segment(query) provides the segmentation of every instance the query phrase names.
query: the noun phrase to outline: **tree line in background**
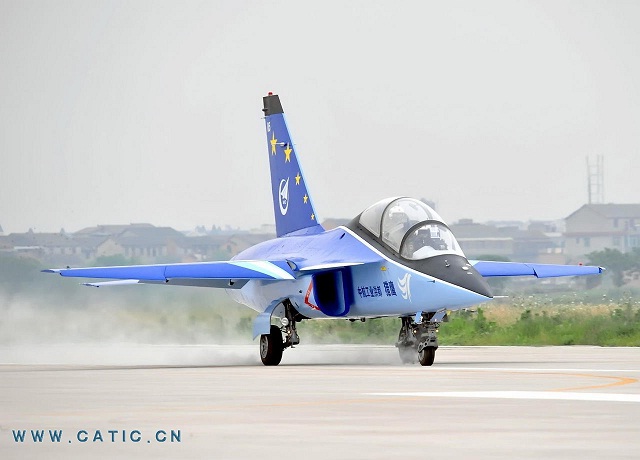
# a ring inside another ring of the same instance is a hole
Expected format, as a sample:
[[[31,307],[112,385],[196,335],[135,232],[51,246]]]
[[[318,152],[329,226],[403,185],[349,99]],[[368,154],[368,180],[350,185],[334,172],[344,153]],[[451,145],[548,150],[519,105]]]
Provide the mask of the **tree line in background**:
[[[638,279],[640,272],[640,248],[633,248],[630,252],[624,253],[616,249],[605,248],[605,250],[593,252],[587,255],[590,264],[605,267],[612,278],[614,285],[620,287],[634,280]]]

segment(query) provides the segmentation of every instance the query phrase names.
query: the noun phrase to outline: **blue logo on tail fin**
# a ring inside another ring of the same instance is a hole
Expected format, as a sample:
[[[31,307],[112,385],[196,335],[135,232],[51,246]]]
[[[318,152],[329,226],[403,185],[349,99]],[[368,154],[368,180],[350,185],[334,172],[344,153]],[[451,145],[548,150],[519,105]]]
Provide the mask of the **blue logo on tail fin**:
[[[309,195],[304,177],[298,161],[296,152],[289,133],[281,104],[278,96],[271,94],[263,98],[268,149],[270,161],[271,179],[276,231],[278,237],[294,232],[307,229],[311,232],[324,231],[317,221],[317,217]]]
[[[289,201],[288,196],[288,192],[289,178],[280,180],[279,191],[279,197],[280,211],[283,216],[287,214]]]

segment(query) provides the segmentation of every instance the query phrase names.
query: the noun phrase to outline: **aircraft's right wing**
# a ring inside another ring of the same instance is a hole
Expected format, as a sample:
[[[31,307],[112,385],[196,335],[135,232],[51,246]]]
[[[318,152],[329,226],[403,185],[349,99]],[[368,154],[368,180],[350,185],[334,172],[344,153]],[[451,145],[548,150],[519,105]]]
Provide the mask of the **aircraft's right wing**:
[[[484,277],[515,276],[524,276],[531,275],[540,278],[599,274],[605,271],[603,267],[594,266],[572,265],[541,264],[531,263],[507,262],[469,260],[470,262],[477,271]]]
[[[57,273],[65,277],[73,277],[111,279],[116,281],[84,283],[85,285],[96,287],[112,285],[140,284],[163,284],[236,289],[241,288],[251,279],[274,280],[295,280],[294,272],[286,261],[249,260],[242,261],[235,260],[231,261],[193,263],[183,263],[159,265],[144,265],[53,269],[43,270],[44,272]]]

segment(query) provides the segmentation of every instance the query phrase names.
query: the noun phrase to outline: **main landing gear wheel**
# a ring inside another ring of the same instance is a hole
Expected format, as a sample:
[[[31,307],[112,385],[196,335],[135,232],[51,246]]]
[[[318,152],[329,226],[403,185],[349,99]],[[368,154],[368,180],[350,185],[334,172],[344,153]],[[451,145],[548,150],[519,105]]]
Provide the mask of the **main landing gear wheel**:
[[[418,351],[418,359],[419,363],[423,366],[431,366],[434,362],[435,357],[436,347],[427,346],[423,347],[421,351]]]
[[[282,334],[279,327],[271,324],[270,333],[261,335],[260,340],[260,355],[263,364],[267,366],[275,366],[279,364],[282,358],[284,346],[282,338]]]

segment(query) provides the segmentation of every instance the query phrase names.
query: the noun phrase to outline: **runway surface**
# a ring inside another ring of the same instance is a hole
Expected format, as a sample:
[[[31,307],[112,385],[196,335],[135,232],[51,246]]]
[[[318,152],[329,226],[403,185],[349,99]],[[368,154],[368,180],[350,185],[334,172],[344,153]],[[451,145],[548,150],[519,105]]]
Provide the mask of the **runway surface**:
[[[141,345],[0,347],[0,458],[172,458],[387,459],[391,458],[486,459],[636,459],[640,457],[640,349],[584,347],[440,347],[434,366],[400,365],[396,348],[365,346],[303,346],[287,351],[281,365],[272,369],[260,365],[256,346],[150,346]]]

